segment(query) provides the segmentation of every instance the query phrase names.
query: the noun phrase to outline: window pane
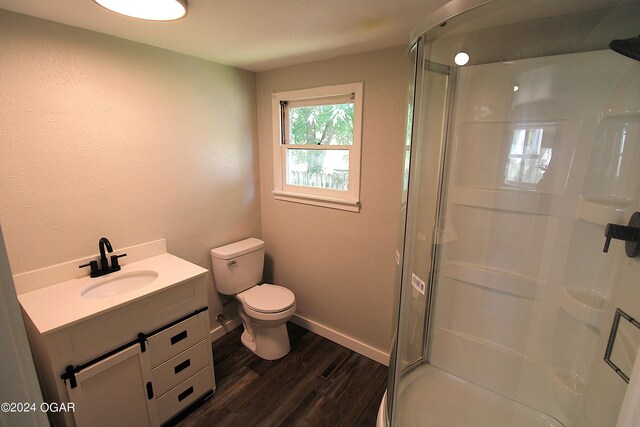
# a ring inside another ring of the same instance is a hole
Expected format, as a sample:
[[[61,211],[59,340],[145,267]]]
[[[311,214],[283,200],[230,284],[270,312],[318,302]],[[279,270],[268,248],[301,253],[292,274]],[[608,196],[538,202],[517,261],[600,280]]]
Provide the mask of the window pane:
[[[505,183],[526,188],[533,188],[541,181],[550,163],[553,147],[543,147],[543,136],[549,136],[546,144],[552,143],[552,132],[545,133],[543,128],[531,128],[514,130],[511,144],[511,148],[505,171]]]
[[[536,155],[540,154],[540,146],[542,138],[543,133],[543,129],[539,128],[529,130],[527,137],[528,139],[527,141],[525,154],[530,155]]]
[[[522,129],[518,129],[513,131],[513,137],[511,147],[510,155],[522,155],[523,153],[524,141],[526,130]]]
[[[319,150],[297,149],[287,149],[287,165],[286,184],[292,185],[331,189],[347,191],[349,182],[349,150]]]
[[[293,144],[300,145],[304,144],[319,145],[353,145],[353,127],[354,107],[354,103],[343,103],[339,104],[289,108],[289,144]]]

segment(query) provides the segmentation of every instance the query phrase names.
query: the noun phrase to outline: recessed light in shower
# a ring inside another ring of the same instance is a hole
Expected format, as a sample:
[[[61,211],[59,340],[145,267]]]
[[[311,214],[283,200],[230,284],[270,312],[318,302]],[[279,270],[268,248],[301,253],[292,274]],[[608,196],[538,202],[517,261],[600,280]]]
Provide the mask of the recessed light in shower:
[[[455,64],[462,66],[466,65],[469,61],[470,57],[469,56],[466,52],[462,51],[460,51],[455,55],[454,60]]]
[[[187,0],[93,0],[99,5],[114,12],[131,17],[145,20],[162,21],[168,21],[180,19],[187,14]]]
[[[516,92],[519,90],[519,86],[518,85],[514,85],[513,87],[513,91]]]

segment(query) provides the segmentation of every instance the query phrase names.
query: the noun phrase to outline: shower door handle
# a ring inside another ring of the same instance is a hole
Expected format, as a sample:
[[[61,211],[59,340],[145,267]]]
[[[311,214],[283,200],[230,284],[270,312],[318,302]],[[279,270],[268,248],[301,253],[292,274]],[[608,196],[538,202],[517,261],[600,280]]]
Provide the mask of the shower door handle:
[[[637,256],[640,252],[640,212],[635,212],[631,217],[628,226],[610,223],[606,226],[604,235],[606,239],[603,252],[608,252],[611,239],[616,239],[625,241],[625,250],[628,257],[633,258]]]

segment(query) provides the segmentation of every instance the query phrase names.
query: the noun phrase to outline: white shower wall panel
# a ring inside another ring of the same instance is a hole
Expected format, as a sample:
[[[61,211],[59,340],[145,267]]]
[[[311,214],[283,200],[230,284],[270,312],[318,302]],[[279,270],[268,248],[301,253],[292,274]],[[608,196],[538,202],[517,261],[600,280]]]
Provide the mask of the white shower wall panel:
[[[552,242],[557,226],[557,219],[546,215],[535,215],[510,211],[461,205],[452,205],[448,219],[459,238],[445,245],[443,252],[448,260],[454,260],[474,265],[496,269],[507,274],[520,274],[539,281],[544,280],[542,276],[544,270],[543,259],[544,253],[538,248],[544,248]]]
[[[581,396],[595,352],[577,353],[570,348],[595,348],[602,342],[603,332],[593,324],[603,317],[596,313],[571,313],[571,299],[596,301],[603,310],[610,287],[588,264],[598,264],[604,240],[599,233],[586,236],[576,235],[582,228],[597,230],[600,225],[584,225],[580,215],[585,203],[581,197],[587,176],[590,156],[611,96],[629,65],[627,60],[608,50],[462,67],[458,69],[457,91],[450,142],[445,228],[447,235],[454,237],[441,245],[430,360],[433,365],[567,422]],[[571,276],[569,267],[579,271],[582,263],[585,272]]]

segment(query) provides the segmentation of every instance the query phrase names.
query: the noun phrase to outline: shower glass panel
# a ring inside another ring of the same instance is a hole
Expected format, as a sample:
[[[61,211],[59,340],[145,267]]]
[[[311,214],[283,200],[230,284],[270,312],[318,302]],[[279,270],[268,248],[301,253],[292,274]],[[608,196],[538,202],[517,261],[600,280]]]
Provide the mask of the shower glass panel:
[[[640,320],[640,261],[626,257],[624,243],[614,239],[608,253],[603,252],[605,226],[609,223],[626,225],[633,213],[640,210],[640,68],[640,63],[606,48],[610,40],[637,37],[640,1],[495,0],[450,18],[420,35],[410,51],[416,70],[410,85],[415,95],[410,106],[405,188],[402,206],[403,230],[398,249],[398,320],[392,353],[390,383],[379,422],[399,426],[615,426],[628,384],[603,359],[616,308]],[[631,371],[640,342],[640,333],[625,323],[615,348],[616,360]],[[467,51],[470,63],[459,68],[452,60],[458,51]]]
[[[409,182],[409,168],[411,160],[411,141],[413,128],[414,102],[416,91],[416,79],[418,59],[418,42],[409,49],[410,69],[407,99],[406,139],[404,145],[405,150],[403,158],[404,174],[404,178],[402,184],[402,193],[400,215],[400,228],[404,230],[406,224],[408,188]],[[401,288],[396,286],[394,296],[394,304],[397,309],[394,318],[394,334],[392,340],[389,369],[388,388],[383,399],[385,407],[391,408],[393,402],[386,397],[394,396],[394,387],[396,383],[396,375],[400,375],[407,368],[406,364],[401,362],[404,356],[397,357],[397,352],[400,347],[404,350],[404,345],[399,347],[397,344],[398,336],[397,331],[405,329],[404,324],[401,329],[399,325],[400,319],[399,313]],[[400,267],[404,249],[404,233],[399,233],[396,252],[396,283],[402,283],[402,269]],[[403,320],[415,317],[422,317],[419,313],[411,315],[402,315]],[[401,335],[404,340],[404,334]]]

